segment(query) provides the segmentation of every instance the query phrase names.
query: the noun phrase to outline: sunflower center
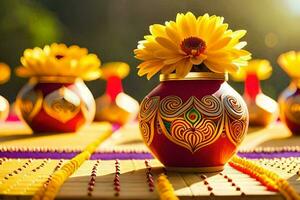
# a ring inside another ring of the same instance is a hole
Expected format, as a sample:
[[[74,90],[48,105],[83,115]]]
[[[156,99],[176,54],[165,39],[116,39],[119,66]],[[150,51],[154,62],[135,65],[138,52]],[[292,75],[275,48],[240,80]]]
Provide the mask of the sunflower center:
[[[194,56],[198,56],[202,53],[203,53],[206,48],[206,42],[201,39],[197,37],[190,37],[185,39],[184,39],[181,44],[181,48],[186,54]]]
[[[64,57],[64,55],[59,55],[59,54],[55,56],[57,59],[60,59]]]

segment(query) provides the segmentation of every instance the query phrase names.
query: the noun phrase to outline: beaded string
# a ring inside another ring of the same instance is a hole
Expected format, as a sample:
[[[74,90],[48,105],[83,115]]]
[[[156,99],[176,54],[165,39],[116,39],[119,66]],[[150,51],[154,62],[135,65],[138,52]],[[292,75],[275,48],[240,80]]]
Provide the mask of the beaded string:
[[[176,195],[174,189],[172,185],[165,174],[160,174],[156,182],[156,187],[161,200],[179,200],[179,199]]]
[[[203,181],[204,185],[207,186],[207,190],[210,192],[210,196],[214,196],[213,190],[213,186],[212,188],[207,180],[207,176],[203,174],[201,174],[200,177]]]
[[[115,192],[115,196],[119,196],[120,190],[121,189],[120,186],[120,163],[118,159],[116,159],[115,164],[115,176],[113,185],[114,187]]]
[[[274,159],[273,158],[271,163],[269,160],[270,159],[260,159],[258,160],[259,164],[264,166],[269,167],[276,169],[279,169],[288,174],[292,175],[296,174],[299,169],[299,158],[295,158],[291,157],[293,158],[283,158],[277,159],[279,158]]]
[[[146,161],[144,162],[146,167],[146,179],[149,187],[149,191],[152,192],[154,191],[154,183],[152,171],[152,167],[150,165],[148,160],[144,160]]]
[[[100,162],[101,161],[97,160],[92,169],[91,176],[90,180],[88,184],[87,194],[88,196],[92,196],[92,192],[94,191],[95,183],[96,183],[97,169]]]
[[[240,191],[242,196],[246,195],[245,194],[241,189],[242,188],[238,186],[232,179],[233,178],[231,178],[227,175],[226,175],[222,172],[220,172],[219,175],[223,176],[224,180],[225,178],[230,184],[231,182],[231,186],[234,187],[235,187],[236,191]]]
[[[32,159],[30,159],[26,161],[22,166],[22,168],[20,167],[15,170],[14,170],[10,173],[9,173],[5,176],[2,178],[5,180],[7,180],[11,177],[16,175],[21,172],[25,169],[31,165],[32,161]],[[6,161],[5,159],[4,161]]]
[[[250,160],[238,157],[239,156],[234,156],[229,163],[232,167],[244,173],[245,173],[259,181],[269,189],[267,190],[275,191],[279,191],[286,199],[291,200],[299,200],[300,198],[300,197],[293,187],[288,183],[288,181],[282,178],[277,174],[269,170],[264,168]]]
[[[85,160],[89,159],[91,155],[101,143],[107,139],[112,133],[112,131],[107,131],[103,133],[102,133],[99,138],[98,138],[87,146],[81,153],[77,155],[73,158],[65,163],[61,168],[55,171],[52,175],[50,180],[46,186],[41,188],[34,194],[33,199],[37,200],[38,199],[45,199],[49,200],[54,199],[59,190],[62,185],[68,178],[70,176],[82,165]]]

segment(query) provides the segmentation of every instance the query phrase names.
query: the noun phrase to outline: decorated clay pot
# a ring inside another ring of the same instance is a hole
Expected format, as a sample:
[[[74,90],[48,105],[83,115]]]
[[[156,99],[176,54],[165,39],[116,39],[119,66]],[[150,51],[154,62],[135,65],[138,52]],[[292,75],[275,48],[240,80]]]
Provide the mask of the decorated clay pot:
[[[288,87],[283,92],[280,96],[278,102],[279,102],[280,110],[280,118],[294,134],[300,135],[300,80],[293,80]]]
[[[74,132],[84,125],[91,122],[93,120],[95,113],[95,104],[93,95],[81,79],[72,77],[52,77],[37,77],[31,78],[29,82],[22,88],[17,97],[16,106],[17,113],[21,119],[23,119],[31,128],[35,132]]]
[[[184,79],[178,79],[175,74],[165,75],[160,75],[160,84],[151,92],[144,99],[141,104],[139,116],[139,126],[145,142],[155,157],[159,160],[169,169],[183,171],[195,171],[208,172],[219,171],[223,169],[225,164],[236,152],[247,131],[248,125],[248,111],[245,103],[239,94],[226,83],[226,74],[220,74],[209,72],[190,72]]]
[[[277,120],[279,115],[279,107],[277,102],[263,93],[261,89],[260,82],[256,74],[248,74],[245,81],[245,86],[244,93],[243,97],[246,103],[247,107],[249,111],[249,122],[250,126],[267,126]]]
[[[5,121],[7,119],[9,112],[9,103],[4,97],[0,95],[0,122],[3,121]]]
[[[106,90],[105,94],[96,99],[96,108],[95,121],[107,121],[116,124],[123,125],[127,123],[132,120],[136,119],[139,109],[139,103],[133,98],[124,92],[122,83],[122,79],[129,75],[130,68],[128,64],[123,62],[110,62],[102,65],[101,69],[102,73],[100,78],[106,81]]]

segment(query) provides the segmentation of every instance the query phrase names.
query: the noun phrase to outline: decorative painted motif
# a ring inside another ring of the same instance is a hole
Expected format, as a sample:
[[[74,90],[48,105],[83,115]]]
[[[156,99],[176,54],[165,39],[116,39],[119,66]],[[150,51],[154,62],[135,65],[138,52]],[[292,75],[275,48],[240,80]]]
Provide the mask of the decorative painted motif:
[[[81,109],[81,101],[78,95],[73,92],[67,88],[63,87],[51,93],[46,96],[43,105],[43,107],[47,114],[56,119],[64,123],[68,121],[74,117]]]
[[[285,105],[285,112],[288,119],[297,124],[300,124],[300,95],[292,97],[291,97],[286,100]]]
[[[150,145],[153,139],[154,133],[153,134],[154,128],[154,124],[155,116],[157,112],[159,104],[159,97],[152,97],[150,98],[145,98],[141,104],[140,109],[139,117],[140,121],[139,126],[140,129],[146,144]]]
[[[17,98],[17,100],[16,102],[20,109],[20,111],[22,115],[26,121],[31,121],[40,110],[42,108],[43,96],[42,92],[38,90],[37,91],[33,90],[31,90],[31,86],[27,92],[26,88],[19,96],[22,98]]]
[[[46,132],[74,132],[84,125],[91,122],[94,118],[95,114],[95,102],[92,94],[81,79],[66,77],[32,77],[29,81],[21,90],[18,95],[16,101],[16,112],[20,118],[24,120],[35,133]]]
[[[244,101],[240,100],[240,101],[236,98],[232,96],[227,95],[223,95],[222,98],[225,114],[225,129],[227,136],[233,144],[237,145],[241,142],[244,136],[247,131],[247,121],[248,123],[247,113],[246,109],[243,107],[242,102]]]
[[[211,144],[218,139],[221,134],[225,131],[227,136],[231,142],[235,145],[240,143],[246,131],[247,123],[247,114],[243,106],[241,101],[229,95],[223,95],[220,97],[213,95],[207,95],[200,100],[193,96],[189,98],[186,102],[183,102],[181,98],[177,96],[168,96],[161,100],[158,96],[147,98],[141,103],[140,120],[140,129],[148,145],[150,145],[153,139],[156,121],[158,121],[158,129],[171,141],[189,150],[193,153],[197,152],[200,149]]]

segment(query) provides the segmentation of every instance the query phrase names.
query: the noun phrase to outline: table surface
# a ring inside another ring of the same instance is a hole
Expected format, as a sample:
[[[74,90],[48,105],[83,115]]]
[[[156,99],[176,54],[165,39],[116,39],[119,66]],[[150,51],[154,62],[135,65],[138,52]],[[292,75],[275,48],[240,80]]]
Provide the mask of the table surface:
[[[72,174],[62,186],[57,196],[58,199],[83,199],[87,198],[104,199],[159,199],[158,193],[155,188],[151,189],[149,185],[148,169],[146,165],[145,160],[150,164],[154,182],[160,173],[164,172],[164,168],[149,152],[142,140],[136,122],[122,127],[100,146],[89,160],[85,161],[74,174]],[[111,125],[107,123],[94,123],[76,133],[60,134],[44,134],[32,135],[31,130],[19,122],[0,123],[0,157],[2,164],[0,164],[0,197],[24,199],[30,198],[42,185],[53,172],[56,167],[62,165],[81,151],[104,131],[110,129]],[[246,198],[263,199],[267,198],[276,199],[284,199],[279,193],[270,191],[258,181],[236,170],[227,164],[222,173],[207,173],[206,184],[202,177],[204,174],[167,172],[168,177],[175,190],[175,194],[182,199],[203,199],[213,195],[214,199],[233,199]],[[241,153],[254,149],[263,149],[267,147],[299,146],[299,137],[291,137],[290,133],[280,122],[265,128],[250,128],[247,136],[240,148]],[[258,163],[266,168],[278,173],[290,182],[300,194],[299,179],[296,173],[300,167],[300,156],[291,159],[287,158],[253,159]],[[120,191],[117,197],[113,185],[115,175],[115,159],[120,159]],[[91,173],[96,163],[97,173],[93,190],[89,192],[89,183],[91,179]],[[25,169],[17,171],[25,165],[29,166]],[[6,156],[12,159],[2,159]]]

